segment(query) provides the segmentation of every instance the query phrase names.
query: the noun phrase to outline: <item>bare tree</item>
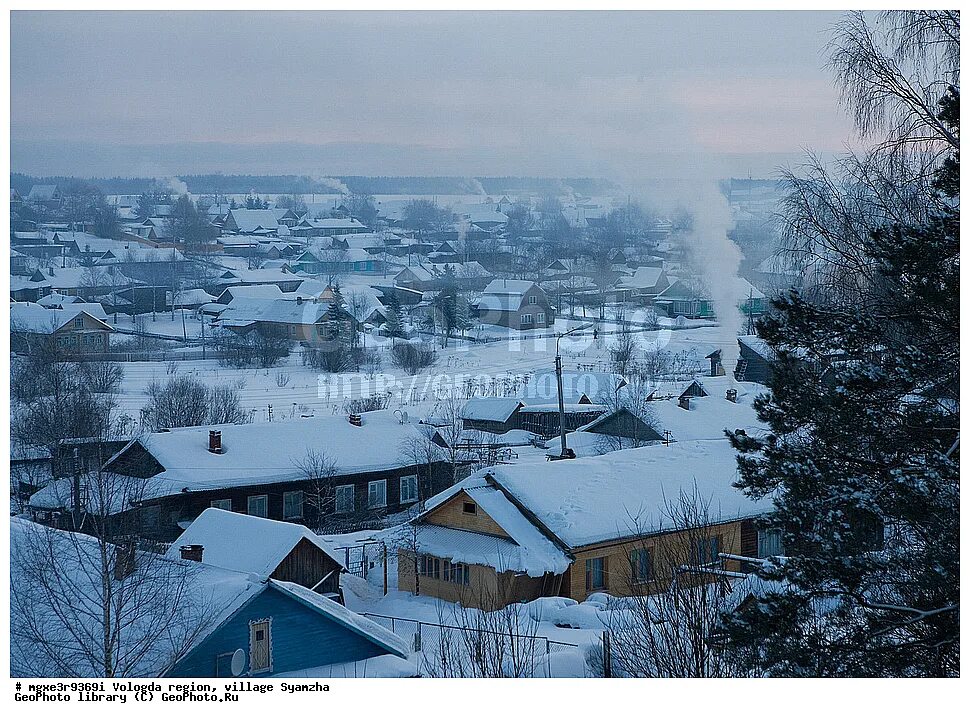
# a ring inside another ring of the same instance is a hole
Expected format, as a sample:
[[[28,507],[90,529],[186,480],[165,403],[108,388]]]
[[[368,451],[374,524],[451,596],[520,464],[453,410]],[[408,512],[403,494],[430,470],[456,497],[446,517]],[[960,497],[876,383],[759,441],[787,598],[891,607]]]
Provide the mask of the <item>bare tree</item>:
[[[297,462],[297,467],[306,479],[306,488],[304,492],[305,502],[311,510],[310,525],[313,530],[319,533],[332,533],[339,528],[339,522],[336,518],[336,492],[333,479],[338,475],[337,463],[321,450],[310,449],[302,459]]]
[[[742,573],[725,570],[725,561],[719,556],[729,538],[724,535],[725,527],[713,525],[709,499],[701,496],[696,488],[666,502],[660,526],[652,526],[647,533],[636,518],[638,541],[624,569],[630,598],[615,600],[610,611],[609,626],[612,648],[612,663],[618,674],[637,677],[730,677],[733,673],[732,666],[710,639],[718,626],[723,611],[730,605],[731,581],[745,577]]]
[[[175,375],[164,384],[153,380],[146,391],[149,398],[148,403],[141,409],[141,422],[149,431],[157,431],[168,428],[228,423],[248,423],[252,417],[241,405],[238,388],[229,384],[209,386],[192,377]]]
[[[98,471],[83,478],[81,498],[63,530],[17,520],[12,533],[11,570],[15,578],[11,582],[11,670],[14,675],[29,677],[131,677],[160,675],[184,654],[211,622],[217,608],[193,578],[198,566],[165,558],[159,547],[140,551],[133,536],[143,528],[140,510],[117,514],[117,508],[138,500],[143,482]]]

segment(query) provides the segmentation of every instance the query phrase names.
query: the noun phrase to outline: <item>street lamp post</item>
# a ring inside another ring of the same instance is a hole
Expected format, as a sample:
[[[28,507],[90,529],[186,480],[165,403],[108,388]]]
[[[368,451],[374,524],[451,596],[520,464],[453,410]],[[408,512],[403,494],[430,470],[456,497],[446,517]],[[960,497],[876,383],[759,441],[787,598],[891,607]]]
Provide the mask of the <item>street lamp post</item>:
[[[557,334],[555,363],[555,367],[557,380],[560,429],[561,453],[557,459],[566,459],[575,458],[575,453],[567,448],[566,439],[566,431],[565,412],[563,392],[562,364],[559,346],[559,341],[564,337],[581,330],[589,328],[591,325],[587,324],[576,327],[564,333]],[[597,337],[597,332],[594,327],[593,334],[594,341]]]

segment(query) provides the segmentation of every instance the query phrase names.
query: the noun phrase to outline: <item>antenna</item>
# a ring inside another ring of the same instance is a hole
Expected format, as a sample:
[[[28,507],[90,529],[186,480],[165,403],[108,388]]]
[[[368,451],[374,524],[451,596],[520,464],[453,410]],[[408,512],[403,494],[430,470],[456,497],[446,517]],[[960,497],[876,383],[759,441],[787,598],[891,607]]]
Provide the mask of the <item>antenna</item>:
[[[239,676],[245,671],[246,654],[244,650],[240,648],[235,651],[232,655],[230,665],[230,670],[234,678]]]

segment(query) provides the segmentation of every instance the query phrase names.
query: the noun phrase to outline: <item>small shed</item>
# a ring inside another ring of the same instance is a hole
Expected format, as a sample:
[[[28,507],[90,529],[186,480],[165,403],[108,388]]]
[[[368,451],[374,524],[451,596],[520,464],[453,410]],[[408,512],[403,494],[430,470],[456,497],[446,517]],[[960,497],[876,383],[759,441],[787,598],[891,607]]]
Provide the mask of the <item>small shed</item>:
[[[168,554],[170,558],[187,558],[218,567],[282,581],[295,583],[342,603],[340,576],[344,569],[342,563],[329,553],[322,540],[306,527],[299,524],[272,520],[210,507],[201,513],[170,548]]]
[[[518,428],[518,413],[524,405],[519,399],[499,397],[478,397],[468,400],[461,412],[462,426],[463,430],[476,430],[499,434],[505,433],[512,429]]]

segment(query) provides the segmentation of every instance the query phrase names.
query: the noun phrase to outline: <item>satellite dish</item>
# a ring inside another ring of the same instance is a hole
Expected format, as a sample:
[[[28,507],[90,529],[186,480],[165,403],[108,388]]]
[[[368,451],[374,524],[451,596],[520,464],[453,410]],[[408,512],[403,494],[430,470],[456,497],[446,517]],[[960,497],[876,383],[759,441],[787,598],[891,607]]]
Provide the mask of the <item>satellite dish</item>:
[[[238,677],[245,671],[246,655],[244,649],[237,649],[232,655],[230,666],[230,669],[233,677]]]

